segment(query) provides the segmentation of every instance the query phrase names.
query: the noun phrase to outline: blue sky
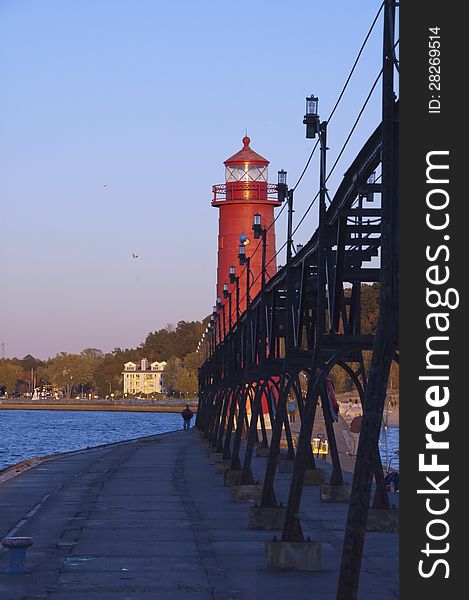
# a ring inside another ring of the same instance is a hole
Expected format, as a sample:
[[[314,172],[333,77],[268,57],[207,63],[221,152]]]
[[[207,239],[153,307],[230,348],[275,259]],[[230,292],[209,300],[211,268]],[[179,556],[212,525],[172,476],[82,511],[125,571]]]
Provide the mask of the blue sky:
[[[313,144],[305,138],[303,120],[305,95],[319,95],[321,118],[327,118],[380,4],[375,1],[238,1],[232,4],[206,0],[165,2],[144,0],[0,0],[0,127],[1,285],[0,342],[5,344],[7,356],[34,355],[44,359],[60,351],[77,352],[88,346],[105,350],[138,345],[149,332],[178,321],[202,319],[210,311],[215,294],[218,211],[210,206],[212,184],[224,182],[223,160],[241,148],[246,127],[254,150],[271,160],[269,179],[275,184],[279,168],[287,169],[290,186],[295,184]],[[379,20],[353,79],[329,129],[330,166],[342,145],[380,68],[382,24]],[[330,184],[331,195],[355,152],[379,121],[380,92],[378,88]],[[315,159],[294,196],[297,222],[318,188]],[[296,235],[295,243],[305,242],[315,230],[316,210],[312,211]],[[285,224],[281,217],[277,231],[277,242],[283,243]]]

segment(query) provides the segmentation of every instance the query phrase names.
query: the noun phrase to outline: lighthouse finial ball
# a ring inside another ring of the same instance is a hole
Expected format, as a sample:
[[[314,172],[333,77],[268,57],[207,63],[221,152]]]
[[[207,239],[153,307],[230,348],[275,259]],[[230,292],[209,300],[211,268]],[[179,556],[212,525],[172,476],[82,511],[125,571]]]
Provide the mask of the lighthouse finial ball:
[[[250,139],[247,135],[247,134],[243,137],[242,141],[245,148],[249,147],[249,145],[251,140]]]

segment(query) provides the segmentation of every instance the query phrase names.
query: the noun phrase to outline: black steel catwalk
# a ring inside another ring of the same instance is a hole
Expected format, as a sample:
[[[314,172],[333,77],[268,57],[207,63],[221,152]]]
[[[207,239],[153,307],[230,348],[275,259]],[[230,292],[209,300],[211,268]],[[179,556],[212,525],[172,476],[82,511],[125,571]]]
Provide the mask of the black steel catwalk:
[[[293,257],[290,217],[287,244],[287,264],[268,281],[263,272],[262,291],[250,303],[248,309],[236,320],[220,311],[217,317],[225,322],[213,326],[209,355],[199,372],[199,406],[196,425],[215,450],[231,461],[231,470],[241,472],[241,483],[252,483],[251,461],[256,445],[269,450],[260,507],[277,507],[275,476],[283,431],[287,442],[287,456],[294,464],[281,541],[304,541],[299,512],[305,473],[317,469],[311,447],[311,437],[320,398],[332,461],[331,486],[344,485],[326,385],[329,373],[335,367],[342,368],[350,378],[362,401],[363,418],[352,487],[343,551],[337,598],[343,600],[356,598],[369,507],[390,508],[378,446],[378,441],[391,363],[398,360],[398,293],[399,271],[398,156],[399,108],[393,90],[394,50],[394,9],[391,1],[385,4],[384,32],[382,123],[371,135],[348,169],[332,200],[328,202],[326,183],[326,143],[327,123],[321,123],[319,129],[321,160],[318,227],[307,244]],[[361,330],[362,304],[362,284],[380,283],[379,314],[375,334],[364,335]],[[288,397],[296,398],[301,422],[299,437],[295,448],[287,415]],[[371,353],[370,368],[365,370],[364,351]],[[290,216],[294,210],[292,193],[287,196]],[[272,426],[271,438],[267,438],[266,415]],[[247,439],[244,455],[240,453],[243,435]],[[382,172],[378,183],[372,179],[377,170]],[[369,203],[370,198],[380,195],[380,202]],[[371,499],[373,478],[376,491]]]

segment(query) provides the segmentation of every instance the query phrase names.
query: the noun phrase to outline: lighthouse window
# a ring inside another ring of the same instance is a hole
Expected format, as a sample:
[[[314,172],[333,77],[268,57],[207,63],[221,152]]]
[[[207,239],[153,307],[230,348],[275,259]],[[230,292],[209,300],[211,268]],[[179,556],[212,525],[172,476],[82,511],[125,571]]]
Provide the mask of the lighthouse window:
[[[268,178],[268,170],[266,166],[247,165],[243,167],[238,168],[234,167],[226,167],[226,182],[234,182],[238,181],[243,182],[266,182]]]

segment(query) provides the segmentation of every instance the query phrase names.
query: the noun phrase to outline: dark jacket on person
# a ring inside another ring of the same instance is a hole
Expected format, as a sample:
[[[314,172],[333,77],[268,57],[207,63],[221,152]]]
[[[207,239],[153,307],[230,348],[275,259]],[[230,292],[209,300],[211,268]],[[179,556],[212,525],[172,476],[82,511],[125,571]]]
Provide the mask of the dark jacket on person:
[[[182,416],[185,421],[190,421],[193,416],[193,415],[192,411],[188,408],[185,408],[181,413]]]

